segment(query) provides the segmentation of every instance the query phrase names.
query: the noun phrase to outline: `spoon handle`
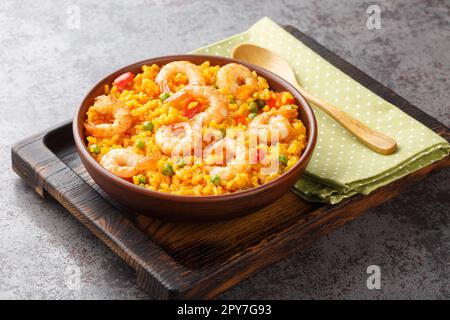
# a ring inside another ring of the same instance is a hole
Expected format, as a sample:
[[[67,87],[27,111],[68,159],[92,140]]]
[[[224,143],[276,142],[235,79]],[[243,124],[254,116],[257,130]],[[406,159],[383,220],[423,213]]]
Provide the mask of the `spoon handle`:
[[[298,85],[296,83],[296,87],[305,98],[311,103],[318,107],[345,128],[351,132],[362,142],[371,149],[378,153],[386,155],[394,153],[397,148],[397,144],[394,139],[370,128],[330,103],[320,100]]]

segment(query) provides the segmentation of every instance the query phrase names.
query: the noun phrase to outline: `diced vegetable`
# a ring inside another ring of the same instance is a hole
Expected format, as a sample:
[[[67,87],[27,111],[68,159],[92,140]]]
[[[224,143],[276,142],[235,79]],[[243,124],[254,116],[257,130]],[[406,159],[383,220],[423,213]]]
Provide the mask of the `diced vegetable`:
[[[213,175],[211,178],[211,182],[216,186],[218,186],[221,182],[221,180],[219,176],[217,175]]]
[[[259,109],[258,106],[258,105],[255,101],[251,101],[249,105],[250,107],[249,111],[252,113],[257,113]]]
[[[195,107],[191,108],[189,107],[192,102],[196,102],[196,101],[193,97],[189,96],[187,96],[182,107],[182,114],[190,119],[203,110],[203,107],[201,103],[197,102],[197,104]]]
[[[293,104],[295,103],[295,99],[291,98],[284,99],[286,100],[284,104],[282,99],[283,93],[278,93],[274,96],[276,97],[271,97],[270,99],[266,100],[267,106],[268,104],[270,108],[278,108],[283,105]]]
[[[286,100],[286,104],[287,104],[291,105],[295,103],[295,99],[291,98],[289,98]]]
[[[123,92],[122,91],[130,88],[131,86],[135,75],[131,72],[126,72],[118,77],[114,80],[113,84],[117,86],[119,92]]]
[[[293,98],[292,94],[286,91],[278,93],[279,99],[280,97],[280,102],[279,106],[288,104],[292,104],[296,101]]]
[[[194,117],[194,116],[202,111],[202,106],[199,102],[199,104],[193,108],[189,109],[188,105],[183,108],[183,115],[189,118],[190,119]]]
[[[257,99],[256,102],[258,106],[259,109],[265,108],[263,107],[267,104],[266,103],[265,101],[261,99]]]
[[[174,171],[173,167],[171,163],[167,162],[166,164],[165,162],[162,172],[163,175],[168,176],[170,177],[174,175]]]
[[[89,148],[91,153],[98,154],[101,152],[100,147],[96,144],[94,144],[89,147],[91,148]]]
[[[266,104],[271,108],[276,108],[277,99],[275,98],[271,98],[267,100],[266,99]]]
[[[286,155],[283,154],[279,156],[279,159],[280,163],[286,166],[288,162],[288,159]]]
[[[248,118],[253,119],[257,116],[257,113],[250,113],[248,117]]]
[[[139,140],[136,140],[135,144],[137,148],[141,149],[145,148],[145,141],[141,139],[137,139]]]
[[[223,137],[227,136],[226,135],[226,129],[222,128],[223,129],[220,129],[222,136]]]
[[[160,94],[159,98],[161,102],[163,102],[168,98],[170,97],[170,93],[169,92],[165,92],[161,94]]]
[[[241,123],[239,124],[244,124],[244,126],[247,122],[246,123],[247,114],[242,114],[244,115],[236,116],[234,119],[235,123],[237,124]]]
[[[146,131],[153,131],[154,127],[154,125],[152,121],[146,121],[145,123],[144,121],[143,128]]]
[[[146,184],[147,182],[147,177],[145,175],[141,174],[137,176],[139,184]]]

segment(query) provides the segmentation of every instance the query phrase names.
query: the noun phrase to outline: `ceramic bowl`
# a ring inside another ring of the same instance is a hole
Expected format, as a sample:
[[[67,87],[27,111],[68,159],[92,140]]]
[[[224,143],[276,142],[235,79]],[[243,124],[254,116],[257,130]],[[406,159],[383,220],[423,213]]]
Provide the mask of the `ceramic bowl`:
[[[276,75],[260,67],[237,60],[223,57],[199,55],[174,55],[154,58],[132,64],[114,72],[106,77],[95,85],[83,100],[76,113],[73,123],[73,135],[79,155],[86,169],[96,183],[110,196],[126,206],[140,213],[159,218],[182,221],[193,221],[232,218],[258,210],[279,198],[291,188],[304,171],[311,157],[316,143],[317,127],[314,112],[301,94],[288,82]],[[83,126],[88,108],[93,104],[96,97],[103,94],[105,84],[111,84],[116,77],[125,72],[130,71],[136,74],[141,72],[141,66],[154,64],[163,65],[176,60],[186,60],[196,64],[200,64],[207,60],[213,65],[223,65],[233,62],[239,63],[255,71],[267,80],[271,89],[278,91],[287,91],[291,93],[299,106],[299,116],[306,128],[307,134],[307,145],[298,162],[288,171],[272,181],[261,186],[229,194],[214,196],[194,196],[178,195],[153,191],[135,185],[112,174],[97,163],[86,148],[86,138]]]

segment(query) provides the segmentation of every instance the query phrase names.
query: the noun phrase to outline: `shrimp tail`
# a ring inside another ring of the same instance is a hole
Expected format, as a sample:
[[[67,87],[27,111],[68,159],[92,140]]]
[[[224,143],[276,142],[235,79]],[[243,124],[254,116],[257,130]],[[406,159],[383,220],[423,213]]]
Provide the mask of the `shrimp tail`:
[[[164,80],[162,81],[161,81],[159,85],[161,93],[169,92],[171,91],[168,81]]]
[[[274,114],[279,115],[281,115],[288,119],[292,119],[297,117],[298,115],[298,111],[295,109],[287,109],[283,110],[278,110],[274,111]]]
[[[135,168],[139,171],[148,171],[156,169],[157,165],[157,163],[161,157],[161,153],[158,151],[159,152],[155,152],[148,156],[138,161]]]
[[[181,90],[175,93],[165,100],[165,102],[170,103],[175,103],[180,102],[180,101],[188,96],[187,92],[183,90]]]
[[[87,134],[90,135],[92,135],[93,132],[95,127],[93,124],[87,123],[83,123],[85,129]]]

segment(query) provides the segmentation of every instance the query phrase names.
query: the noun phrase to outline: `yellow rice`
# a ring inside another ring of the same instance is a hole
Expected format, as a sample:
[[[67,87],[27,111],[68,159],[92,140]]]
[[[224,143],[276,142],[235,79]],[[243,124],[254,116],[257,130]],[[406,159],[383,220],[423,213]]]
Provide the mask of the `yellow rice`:
[[[184,162],[193,164],[179,165],[177,160],[163,154],[158,161],[155,169],[133,177],[129,181],[144,188],[157,191],[185,195],[220,195],[259,186],[276,178],[291,168],[299,159],[307,143],[306,130],[300,119],[294,119],[290,121],[295,131],[295,137],[286,143],[279,143],[274,146],[267,146],[268,153],[276,147],[280,155],[284,155],[288,162],[280,166],[278,171],[267,175],[261,174],[261,164],[252,164],[248,172],[239,173],[229,181],[212,182],[212,178],[206,169],[207,163],[194,163],[194,157]],[[183,115],[182,111],[159,99],[160,91],[155,79],[160,69],[157,65],[144,65],[141,72],[135,76],[131,87],[127,90],[120,92],[115,84],[105,86],[105,94],[123,101],[131,112],[133,123],[132,127],[123,134],[104,139],[100,139],[93,136],[87,136],[88,149],[97,161],[105,154],[113,148],[133,148],[135,152],[146,156],[160,150],[155,142],[155,133],[161,126],[190,120]],[[249,114],[250,104],[258,99],[265,101],[275,97],[276,93],[270,89],[266,80],[258,75],[258,89],[243,101],[229,94],[229,116],[225,121],[219,124],[212,122],[201,129],[212,128],[225,130],[234,129],[245,130],[251,119],[245,117]],[[199,66],[208,85],[214,85],[216,81],[216,74],[221,66],[211,66],[207,60]],[[185,75],[180,73],[172,79],[171,86],[175,91],[182,89],[188,83]],[[94,109],[90,108],[87,112],[86,123],[97,123],[104,121]],[[283,105],[293,97],[290,93],[285,92],[281,94],[281,105],[277,108],[298,108],[294,105]],[[164,166],[169,162],[173,168],[173,175],[169,176],[164,174]],[[151,131],[142,130],[144,121],[151,121],[155,128]],[[137,140],[145,141],[145,148],[139,148],[135,145]],[[237,124],[234,120],[240,117],[244,117],[244,123]],[[270,111],[270,107],[266,104],[260,112]],[[195,104],[188,108],[195,108]]]

